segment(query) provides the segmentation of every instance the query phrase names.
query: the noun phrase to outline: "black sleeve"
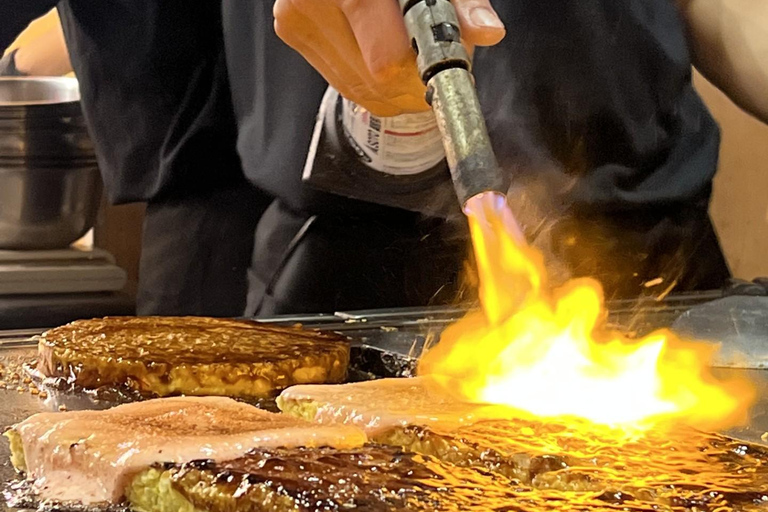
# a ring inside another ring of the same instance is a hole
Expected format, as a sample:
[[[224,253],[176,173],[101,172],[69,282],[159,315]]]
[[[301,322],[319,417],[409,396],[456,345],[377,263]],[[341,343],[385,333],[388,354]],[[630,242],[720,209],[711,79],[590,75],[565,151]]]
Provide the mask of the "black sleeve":
[[[43,15],[58,4],[58,0],[0,0],[1,5],[0,10],[0,53],[4,51],[27,26],[30,22]]]

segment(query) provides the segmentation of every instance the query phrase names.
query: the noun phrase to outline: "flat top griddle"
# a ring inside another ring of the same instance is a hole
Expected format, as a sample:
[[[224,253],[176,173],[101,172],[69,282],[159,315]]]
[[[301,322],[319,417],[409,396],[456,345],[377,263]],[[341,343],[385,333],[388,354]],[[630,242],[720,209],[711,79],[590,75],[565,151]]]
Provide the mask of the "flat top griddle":
[[[466,307],[386,310],[339,313],[332,315],[303,315],[259,320],[289,325],[299,323],[306,328],[339,332],[351,338],[352,350],[350,380],[362,380],[389,377],[407,377],[413,375],[416,359],[425,345],[437,339],[442,329],[466,313]],[[56,411],[63,407],[69,410],[86,409],[105,409],[117,403],[110,400],[99,400],[88,394],[49,391],[45,400],[27,390],[17,391],[17,385],[27,389],[30,384],[12,382],[8,378],[12,372],[18,371],[20,363],[34,359],[36,352],[36,342],[33,337],[43,330],[0,331],[0,363],[4,367],[2,380],[9,386],[0,390],[0,427],[4,429],[38,412]],[[615,326],[641,335],[661,327],[668,327],[682,317],[691,316],[698,308],[712,303],[713,295],[702,294],[692,296],[678,297],[662,302],[653,302],[642,307],[635,303],[617,303],[612,305],[608,321]],[[758,388],[759,400],[753,409],[749,426],[724,433],[754,443],[765,443],[761,438],[768,430],[768,370],[742,367],[717,368],[718,373],[744,375],[752,379]],[[16,476],[10,464],[7,441],[0,441],[0,480],[7,482]],[[768,297],[749,298],[763,300],[758,309],[765,307],[768,316]],[[751,302],[738,303],[739,308],[749,311]],[[768,328],[765,333],[764,351],[768,354]],[[0,510],[6,510],[4,500],[0,499]],[[732,322],[738,331],[738,323],[733,318]]]

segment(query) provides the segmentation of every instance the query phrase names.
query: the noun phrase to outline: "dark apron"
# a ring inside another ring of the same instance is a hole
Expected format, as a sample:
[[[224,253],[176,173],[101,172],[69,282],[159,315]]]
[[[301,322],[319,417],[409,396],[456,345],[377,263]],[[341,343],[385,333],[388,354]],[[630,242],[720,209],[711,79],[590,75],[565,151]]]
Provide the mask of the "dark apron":
[[[270,316],[274,314],[331,312],[345,310],[422,306],[448,303],[461,299],[463,266],[469,246],[462,225],[442,219],[424,218],[410,212],[394,211],[390,217],[368,217],[354,216],[341,218],[326,214],[309,214],[293,210],[276,200],[265,213],[257,229],[253,260],[249,274],[248,315]]]
[[[247,289],[247,271],[250,263],[256,226],[270,199],[245,182],[224,189],[155,201],[148,204],[145,216],[140,265],[137,305],[137,313],[141,315],[185,315],[235,317],[242,315],[245,308]]]

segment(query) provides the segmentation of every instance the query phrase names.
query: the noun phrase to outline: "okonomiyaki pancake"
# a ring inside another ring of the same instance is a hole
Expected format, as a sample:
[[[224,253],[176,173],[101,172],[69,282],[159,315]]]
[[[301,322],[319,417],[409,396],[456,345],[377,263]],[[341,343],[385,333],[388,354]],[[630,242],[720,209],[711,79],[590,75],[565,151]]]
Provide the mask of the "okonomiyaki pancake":
[[[481,421],[449,430],[440,430],[439,426],[427,428],[418,426],[392,430],[375,438],[377,442],[395,446],[407,451],[424,454],[458,466],[479,468],[503,475],[532,488],[574,492],[622,492],[639,500],[660,503],[659,499],[674,489],[686,489],[691,496],[706,492],[728,497],[733,500],[749,502],[754,498],[768,510],[768,448],[747,443],[716,434],[709,434],[686,428],[670,431],[629,432],[571,419],[562,423],[551,420],[524,420],[508,419]]]
[[[371,441],[431,457],[452,465],[489,472],[533,488],[566,492],[607,493],[620,501],[630,496],[633,501],[660,504],[689,500],[712,504],[720,501],[739,505],[734,509],[768,510],[768,448],[682,427],[636,432],[614,429],[571,418],[564,420],[515,418],[510,410],[466,404],[440,394],[422,378],[410,379],[393,379],[351,384],[320,386],[298,386],[285,390],[278,399],[278,405],[286,413],[322,424],[350,424],[363,428]]]
[[[430,458],[406,453],[392,447],[366,446],[352,450],[302,449],[255,450],[243,458],[223,463],[201,461],[180,465],[157,466],[138,475],[133,481],[127,492],[131,508],[139,512],[181,511],[256,512],[361,510],[370,512],[385,511],[446,511],[491,510],[505,501],[513,505],[514,494],[508,489],[508,483],[494,476],[463,468],[450,467]]]
[[[116,317],[78,321],[44,332],[39,341],[38,370],[47,377],[61,377],[82,388],[125,387],[153,396],[186,395],[210,395],[259,398],[273,396],[274,392],[294,384],[305,383],[335,383],[345,380],[349,357],[349,346],[345,339],[339,336],[245,321],[192,317]]]
[[[193,511],[198,512],[254,512],[363,510],[375,511],[563,511],[752,511],[765,510],[768,497],[765,487],[765,469],[754,475],[749,472],[759,466],[723,461],[711,468],[693,465],[676,466],[672,460],[663,474],[642,465],[617,465],[602,469],[604,473],[615,473],[612,478],[589,480],[585,469],[580,476],[567,473],[568,464],[542,459],[533,464],[537,478],[527,484],[510,480],[496,473],[476,468],[456,466],[428,456],[405,452],[393,447],[368,445],[353,449],[296,449],[255,450],[242,458],[222,463],[200,461],[177,465],[157,465],[134,478],[126,493],[133,509],[139,512]],[[726,448],[710,455],[716,459],[730,457]],[[588,481],[589,485],[577,487],[572,484],[577,480]],[[591,469],[600,468],[595,462]]]

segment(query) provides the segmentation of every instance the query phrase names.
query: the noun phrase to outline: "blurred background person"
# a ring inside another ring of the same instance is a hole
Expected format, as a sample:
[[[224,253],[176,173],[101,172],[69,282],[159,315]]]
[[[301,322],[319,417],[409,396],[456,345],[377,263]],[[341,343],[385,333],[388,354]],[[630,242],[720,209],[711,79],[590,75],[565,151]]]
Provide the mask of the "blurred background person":
[[[0,49],[10,46],[3,63],[6,74],[60,75],[68,72],[66,53],[79,81],[84,113],[94,142],[107,196],[111,203],[146,202],[136,310],[140,314],[238,316],[244,310],[247,286],[246,274],[252,251],[255,226],[269,199],[245,180],[235,146],[236,128],[230,98],[223,43],[220,2],[204,0],[114,0],[99,2],[71,0],[13,0],[5,2],[0,34]],[[53,7],[58,6],[59,22]]]

